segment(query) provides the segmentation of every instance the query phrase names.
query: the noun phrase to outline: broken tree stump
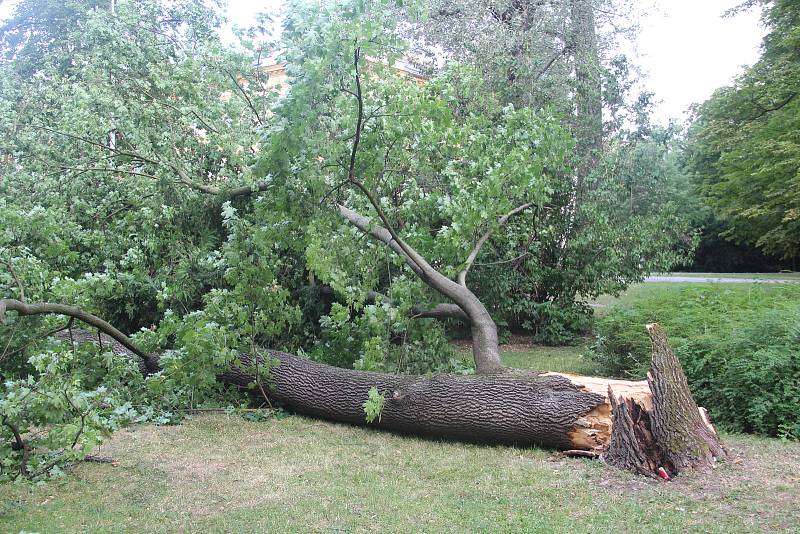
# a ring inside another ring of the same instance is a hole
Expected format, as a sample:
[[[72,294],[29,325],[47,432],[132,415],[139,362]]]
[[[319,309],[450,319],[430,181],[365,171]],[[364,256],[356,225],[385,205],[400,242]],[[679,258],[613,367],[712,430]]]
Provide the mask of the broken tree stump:
[[[612,407],[612,429],[611,438],[603,457],[608,464],[649,476],[656,476],[661,466],[672,476],[688,469],[710,470],[717,460],[727,458],[727,452],[720,442],[717,434],[704,409],[698,407],[691,394],[686,377],[679,361],[670,347],[663,329],[658,324],[648,324],[647,328],[652,344],[651,370],[648,374],[647,383],[651,392],[651,396],[636,398],[617,392],[609,385],[608,394]]]

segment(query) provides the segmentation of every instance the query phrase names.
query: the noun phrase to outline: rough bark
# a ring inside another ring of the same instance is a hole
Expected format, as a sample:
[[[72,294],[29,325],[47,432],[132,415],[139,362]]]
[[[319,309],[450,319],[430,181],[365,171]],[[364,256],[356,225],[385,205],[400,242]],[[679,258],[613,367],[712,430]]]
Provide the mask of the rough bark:
[[[641,397],[635,397],[617,392],[610,384],[608,395],[611,401],[613,417],[611,439],[603,458],[609,464],[650,476],[656,476],[661,467],[671,476],[689,469],[709,470],[718,458],[725,458],[727,454],[710,422],[704,409],[697,406],[690,392],[687,380],[680,363],[668,343],[663,329],[657,324],[651,324],[646,326],[653,346],[651,366],[647,382],[652,395]]]
[[[554,374],[542,375],[527,373],[516,375],[512,373],[484,376],[439,375],[429,378],[356,371],[332,367],[282,352],[268,352],[281,363],[271,370],[269,396],[298,412],[325,419],[365,425],[364,405],[373,386],[386,398],[380,420],[370,425],[385,429],[450,439],[535,445],[563,449],[572,449],[582,447],[572,437],[582,418],[604,403],[605,397],[574,384],[568,377]],[[251,375],[234,367],[219,378],[227,383],[244,386],[254,381]],[[247,356],[242,356],[244,367],[249,368],[253,363]]]
[[[652,428],[654,436],[663,452],[665,461],[677,472],[687,469],[706,469],[711,468],[717,458],[725,458],[727,454],[710,422],[704,409],[698,407],[689,389],[686,377],[678,360],[668,343],[663,329],[658,324],[651,324],[646,326],[651,338],[653,349],[651,369],[647,379],[653,394],[653,407]]]

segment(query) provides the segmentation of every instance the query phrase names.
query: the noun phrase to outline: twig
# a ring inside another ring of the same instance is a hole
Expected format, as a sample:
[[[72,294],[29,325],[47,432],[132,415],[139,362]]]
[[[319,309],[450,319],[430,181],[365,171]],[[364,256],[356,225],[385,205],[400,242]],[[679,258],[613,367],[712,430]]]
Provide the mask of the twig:
[[[472,265],[477,266],[487,266],[500,265],[515,262],[522,259],[530,254],[528,251],[516,257],[511,259],[497,261],[493,262],[483,263],[476,262]]]
[[[26,302],[25,295],[24,287],[22,283],[15,273],[11,260],[2,260],[7,267],[11,275],[19,290],[20,296],[19,300],[22,302]]]
[[[71,327],[75,319],[71,317],[66,325],[62,327],[54,329],[35,339],[21,347],[7,354],[4,352],[0,357],[0,361],[7,357],[10,357],[19,353],[26,349],[35,342],[67,329]],[[11,340],[10,338],[5,350],[7,350],[10,344]],[[13,338],[13,334],[16,332],[16,328],[10,337]]]
[[[244,89],[238,82],[233,74],[226,70],[225,71],[234,83],[239,91],[242,95],[248,106],[254,113],[259,124],[259,125],[263,126],[264,124],[263,120]]]
[[[83,461],[88,462],[101,463],[106,464],[110,464],[115,467],[120,465],[119,461],[111,457],[98,456],[94,455],[87,455],[83,457]]]
[[[496,228],[492,228],[483,234],[473,248],[465,262],[465,266],[459,273],[457,279],[458,283],[466,288],[466,277],[470,269],[482,248],[494,232]],[[517,207],[499,218],[497,222],[498,228],[503,226],[512,216],[522,212],[534,204],[529,202]]]
[[[68,394],[66,389],[62,392],[67,402],[74,411],[79,415],[80,419],[80,426],[73,440],[72,444],[70,448],[74,449],[77,444],[79,439],[83,432],[85,427],[85,418],[88,412],[84,412],[78,409],[76,405],[72,401]]]
[[[589,450],[565,450],[567,451],[562,451],[562,455],[570,457],[584,457],[594,459],[598,459],[602,455],[598,452]]]

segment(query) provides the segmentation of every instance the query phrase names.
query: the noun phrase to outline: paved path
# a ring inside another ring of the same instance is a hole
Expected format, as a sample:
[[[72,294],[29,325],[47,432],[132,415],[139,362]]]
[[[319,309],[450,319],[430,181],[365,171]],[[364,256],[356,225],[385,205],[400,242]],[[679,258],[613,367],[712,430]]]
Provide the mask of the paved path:
[[[691,276],[650,276],[645,279],[645,282],[688,283],[758,283],[775,284],[800,283],[800,279],[774,279],[770,278],[766,279],[747,278],[743,278]]]

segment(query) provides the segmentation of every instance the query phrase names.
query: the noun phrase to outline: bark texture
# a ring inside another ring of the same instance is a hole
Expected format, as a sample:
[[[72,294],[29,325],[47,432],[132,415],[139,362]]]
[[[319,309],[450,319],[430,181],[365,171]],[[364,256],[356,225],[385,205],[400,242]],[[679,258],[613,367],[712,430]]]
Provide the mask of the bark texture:
[[[659,468],[664,468],[670,477],[689,469],[709,470],[718,458],[725,458],[727,454],[710,422],[704,409],[698,407],[692,396],[680,362],[674,354],[661,327],[655,323],[646,326],[652,341],[652,360],[647,382],[652,395],[638,398],[618,394],[610,385],[608,394],[611,401],[613,414],[611,439],[603,458],[609,464],[650,476],[657,476]]]
[[[587,390],[561,375],[499,374],[488,376],[441,375],[428,378],[392,375],[343,369],[333,367],[281,352],[268,352],[281,363],[272,369],[269,396],[299,412],[326,419],[365,425],[364,403],[372,386],[385,396],[385,404],[379,420],[371,425],[384,429],[452,439],[534,445],[563,449],[579,448],[571,437],[581,418],[606,402],[604,396]],[[253,381],[253,376],[233,368],[219,378],[228,383],[245,386]],[[247,356],[242,356],[245,369],[253,364]]]
[[[662,449],[665,461],[677,472],[686,469],[705,469],[711,467],[717,458],[725,458],[727,454],[710,422],[704,409],[698,407],[689,389],[686,377],[678,360],[668,343],[663,329],[658,324],[651,324],[646,326],[650,335],[653,347],[651,371],[648,375],[648,382],[653,393],[653,414],[652,427],[655,438]]]

